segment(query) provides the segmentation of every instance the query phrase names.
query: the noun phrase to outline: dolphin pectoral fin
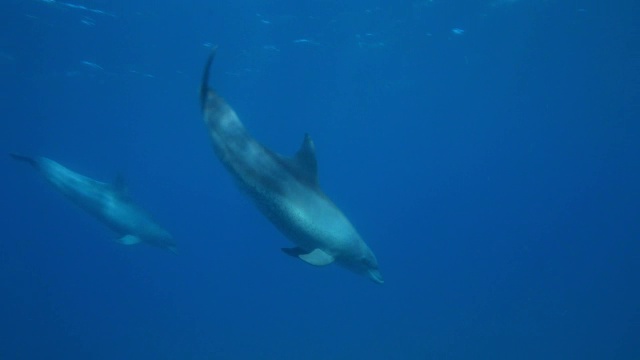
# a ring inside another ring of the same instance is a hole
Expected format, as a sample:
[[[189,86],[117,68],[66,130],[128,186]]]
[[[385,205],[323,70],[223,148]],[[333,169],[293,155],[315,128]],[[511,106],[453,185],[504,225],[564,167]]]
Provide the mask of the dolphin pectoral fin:
[[[315,249],[311,253],[298,255],[299,258],[308,263],[315,266],[323,266],[331,264],[335,260],[334,257],[319,249]]]
[[[319,249],[316,249],[310,252],[306,250],[299,247],[295,247],[293,248],[282,248],[281,250],[286,254],[295,257],[297,257],[310,264],[316,266],[324,266],[330,264],[335,260],[334,257]]]
[[[119,243],[125,245],[133,245],[137,244],[141,242],[141,239],[138,237],[133,235],[129,235],[131,234],[123,236],[123,237],[116,240]]]

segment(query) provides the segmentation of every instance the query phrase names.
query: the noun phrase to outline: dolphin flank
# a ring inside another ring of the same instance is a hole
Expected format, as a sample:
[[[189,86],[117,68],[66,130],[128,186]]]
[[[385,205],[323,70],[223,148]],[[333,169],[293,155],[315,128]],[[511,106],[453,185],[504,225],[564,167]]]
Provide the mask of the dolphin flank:
[[[84,210],[97,218],[117,233],[120,237],[117,241],[122,244],[129,245],[144,243],[167,249],[175,253],[176,246],[171,235],[153,220],[149,214],[132,202],[126,193],[122,181],[118,181],[113,185],[97,181],[72,171],[54,161],[44,157],[31,157],[15,154],[9,155],[16,160],[26,162],[39,170],[43,177],[65,196]]]
[[[209,72],[216,50],[215,48],[206,62],[202,78],[200,97],[204,120],[209,132],[215,152],[222,163],[233,176],[239,186],[253,200],[257,207],[296,247],[283,249],[286,254],[296,257],[314,266],[323,266],[335,262],[355,272],[366,276],[377,283],[383,283],[376,257],[347,218],[333,202],[324,194],[318,182],[315,146],[310,136],[306,133],[299,151],[292,157],[282,156],[268,149],[251,137],[232,108],[208,86]]]

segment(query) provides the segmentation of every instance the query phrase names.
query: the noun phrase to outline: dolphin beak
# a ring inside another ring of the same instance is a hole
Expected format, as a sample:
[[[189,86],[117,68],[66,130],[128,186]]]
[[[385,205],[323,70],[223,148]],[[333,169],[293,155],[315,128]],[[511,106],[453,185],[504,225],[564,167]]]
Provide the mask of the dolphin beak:
[[[375,282],[379,284],[383,284],[384,282],[383,278],[379,270],[375,269],[368,271],[369,278],[373,280]]]

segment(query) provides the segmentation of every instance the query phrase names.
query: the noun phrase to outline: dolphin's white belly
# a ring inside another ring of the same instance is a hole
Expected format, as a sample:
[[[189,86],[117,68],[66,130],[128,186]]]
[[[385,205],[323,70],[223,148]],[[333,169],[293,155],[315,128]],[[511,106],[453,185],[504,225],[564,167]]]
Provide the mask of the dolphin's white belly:
[[[289,175],[282,185],[282,192],[275,192],[264,189],[254,200],[275,225],[300,247],[310,250],[321,248],[333,255],[344,253],[347,249],[357,246],[355,239],[359,239],[356,230],[339,209],[322,193],[308,188]]]
[[[114,229],[118,229],[122,234],[132,234],[141,235],[144,233],[144,229],[149,226],[150,222],[145,215],[139,208],[129,203],[123,201],[116,196],[107,196],[102,206],[101,215],[104,217],[105,221],[109,222]]]

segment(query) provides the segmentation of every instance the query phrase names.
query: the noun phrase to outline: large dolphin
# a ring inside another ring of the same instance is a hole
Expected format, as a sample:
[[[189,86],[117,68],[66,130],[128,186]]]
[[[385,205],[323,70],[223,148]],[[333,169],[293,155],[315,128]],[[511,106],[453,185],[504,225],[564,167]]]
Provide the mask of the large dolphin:
[[[318,183],[316,158],[314,144],[309,135],[305,135],[302,145],[294,157],[284,157],[270,150],[251,137],[232,108],[208,86],[209,72],[215,53],[215,49],[206,62],[201,85],[201,104],[205,123],[208,128],[215,152],[223,164],[264,215],[287,237],[297,246],[293,248],[282,249],[286,254],[297,257],[310,264],[317,266],[323,266],[335,262],[355,272],[366,276],[378,283],[383,283],[376,257],[343,213],[323,192]]]
[[[154,221],[148,213],[133,203],[125,191],[122,181],[118,181],[113,185],[97,181],[72,171],[54,161],[44,157],[31,157],[15,154],[10,154],[11,157],[17,160],[26,162],[38,169],[45,179],[64,195],[80,207],[100,220],[117,233],[120,237],[117,242],[127,245],[142,243],[149,244],[175,252],[176,246],[171,235]]]

